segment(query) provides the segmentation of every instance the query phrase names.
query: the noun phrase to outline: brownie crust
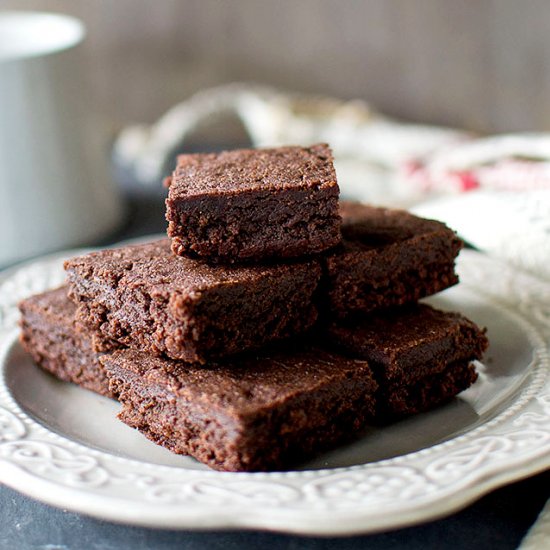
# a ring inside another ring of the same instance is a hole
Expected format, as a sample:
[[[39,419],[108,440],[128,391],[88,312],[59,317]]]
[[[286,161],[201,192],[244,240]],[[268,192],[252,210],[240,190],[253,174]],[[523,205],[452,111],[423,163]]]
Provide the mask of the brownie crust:
[[[217,470],[236,471],[262,471],[286,468],[338,443],[354,438],[364,427],[374,411],[374,395],[377,386],[367,363],[316,349],[270,352],[241,358],[237,361],[205,367],[191,366],[131,350],[117,351],[100,359],[111,377],[111,389],[123,405],[119,418],[128,425],[137,429],[152,441],[176,453],[189,455]]]
[[[174,256],[171,252],[169,239],[157,242],[98,252],[66,261],[65,267],[70,288],[69,296],[78,306],[76,318],[93,332],[94,347],[98,351],[108,351],[122,345],[184,361],[202,363],[260,347],[268,342],[304,332],[312,326],[318,317],[313,297],[321,275],[320,265],[314,260],[279,265],[231,267],[209,265],[201,261]]]
[[[167,183],[169,189],[166,204],[166,216],[174,254],[205,258],[211,263],[232,263],[258,261],[274,258],[290,258],[318,253],[336,246],[340,241],[340,217],[338,211],[338,188],[331,150],[325,143],[308,147],[282,147],[273,149],[239,150],[210,154],[181,155],[171,179]]]
[[[22,301],[19,306],[21,312],[20,327],[21,325],[20,341],[24,349],[29,352],[36,364],[59,379],[70,382],[107,397],[114,397],[109,389],[109,381],[101,364],[97,353],[92,349],[91,340],[84,334],[77,331],[74,320],[76,308],[67,297],[68,288],[63,287],[31,297]]]
[[[324,263],[326,279],[327,307],[332,314],[341,318],[358,313],[364,313],[413,302],[452,286],[458,282],[454,262],[463,244],[453,231],[440,222],[419,218],[405,211],[380,208],[345,201],[340,204],[343,244],[326,258]]]

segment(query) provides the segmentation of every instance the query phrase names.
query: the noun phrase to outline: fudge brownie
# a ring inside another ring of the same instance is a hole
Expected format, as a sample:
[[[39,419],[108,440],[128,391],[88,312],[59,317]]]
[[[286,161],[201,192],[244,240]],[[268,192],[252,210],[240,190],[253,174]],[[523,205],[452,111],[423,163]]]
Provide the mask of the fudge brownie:
[[[178,157],[177,166],[169,182],[166,216],[174,253],[204,258],[214,263],[231,263],[263,260],[269,258],[289,258],[302,256],[327,250],[340,242],[340,217],[338,211],[339,192],[330,148],[324,143],[308,147],[283,147],[271,149],[237,150],[218,153],[182,155]]]
[[[419,218],[405,211],[372,207],[358,203],[341,202],[343,244],[325,259],[327,305],[332,314],[342,317],[359,312],[366,312],[416,301],[421,298],[438,292],[457,283],[458,279],[454,269],[454,262],[463,244],[453,231],[440,222]]]
[[[67,288],[64,287],[28,298],[20,303],[21,318],[20,323],[21,329],[20,340],[22,345],[31,355],[36,363],[42,368],[62,380],[74,383],[105,396],[112,397],[107,377],[103,368],[99,362],[99,355],[92,349],[91,340],[87,335],[78,333],[74,320],[76,307],[67,297]]]
[[[441,311],[424,304],[416,304],[374,313],[352,322],[335,322],[326,329],[324,340],[350,356],[368,361],[372,368],[379,386],[378,409],[381,414],[398,414],[423,410],[452,397],[475,381],[475,371],[470,363],[481,358],[488,345],[488,341],[484,330],[459,313]]]
[[[164,354],[174,359],[201,363],[261,346],[269,341],[283,338],[306,331],[316,321],[317,311],[312,299],[321,275],[321,269],[316,259],[279,265],[230,267],[226,266],[212,266],[198,260],[176,256],[171,253],[169,239],[164,239],[156,242],[96,252],[70,260],[65,263],[70,289],[69,297],[79,305],[76,318],[91,330],[96,351],[106,351],[122,345],[159,355]]]
[[[367,362],[347,358],[314,348],[304,348],[247,355],[228,363],[198,367],[132,350],[121,350],[102,356],[101,360],[110,377],[112,390],[123,405],[118,418],[130,426],[136,428],[152,441],[176,453],[189,455],[215,469],[230,471],[262,471],[284,468],[301,461],[320,451],[352,438],[362,431],[374,410],[374,394],[377,387]]]

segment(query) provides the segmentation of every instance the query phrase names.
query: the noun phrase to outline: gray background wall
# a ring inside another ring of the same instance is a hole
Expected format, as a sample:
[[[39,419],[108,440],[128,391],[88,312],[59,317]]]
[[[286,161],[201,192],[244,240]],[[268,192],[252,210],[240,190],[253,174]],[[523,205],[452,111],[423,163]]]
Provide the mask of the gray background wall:
[[[83,18],[90,32],[85,47],[87,77],[100,109],[114,129],[129,121],[152,121],[173,104],[201,87],[234,80],[252,80],[303,91],[332,94],[344,98],[365,97],[381,110],[406,119],[459,126],[483,132],[550,129],[550,0],[128,0],[0,0],[0,9],[41,9],[65,12]]]

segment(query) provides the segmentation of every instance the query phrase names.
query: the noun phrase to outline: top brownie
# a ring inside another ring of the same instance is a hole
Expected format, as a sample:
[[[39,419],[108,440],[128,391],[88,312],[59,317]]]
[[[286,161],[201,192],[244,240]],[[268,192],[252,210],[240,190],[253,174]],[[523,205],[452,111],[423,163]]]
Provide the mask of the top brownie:
[[[289,258],[321,252],[340,243],[340,217],[338,211],[339,192],[330,148],[324,143],[308,147],[293,146],[268,149],[227,151],[222,153],[179,155],[176,169],[167,183],[169,188],[166,215],[169,224],[168,233],[172,240],[172,249],[176,254],[201,257],[213,262],[225,263],[246,262],[276,258]]]

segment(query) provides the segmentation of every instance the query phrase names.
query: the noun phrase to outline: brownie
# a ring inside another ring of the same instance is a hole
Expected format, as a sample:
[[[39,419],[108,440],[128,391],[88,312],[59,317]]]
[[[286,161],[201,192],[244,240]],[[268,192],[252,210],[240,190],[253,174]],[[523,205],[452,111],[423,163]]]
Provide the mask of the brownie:
[[[20,341],[25,350],[29,352],[38,365],[61,380],[68,381],[105,396],[112,397],[107,377],[103,368],[99,362],[99,356],[92,348],[90,338],[78,332],[74,320],[76,307],[67,297],[67,288],[63,287],[58,289],[39,294],[22,301],[19,306],[21,313],[20,324],[21,328]]]
[[[323,335],[324,341],[350,356],[368,361],[372,368],[379,386],[378,413],[384,415],[412,413],[427,409],[452,397],[475,381],[475,370],[470,363],[481,358],[488,345],[488,341],[484,330],[459,313],[441,311],[424,304],[416,304],[370,314],[352,322],[335,322],[328,327]]]
[[[169,182],[166,216],[174,254],[204,258],[213,263],[231,263],[257,261],[272,258],[292,258],[320,252],[335,246],[340,242],[340,217],[338,211],[339,191],[330,148],[325,143],[308,147],[289,146],[271,149],[235,150],[218,153],[182,155],[178,157],[176,168]]]
[[[343,243],[337,250],[327,256],[325,260],[327,306],[332,314],[340,318],[360,312],[364,313],[416,301],[421,298],[438,292],[457,283],[458,279],[454,267],[455,258],[464,244],[453,231],[440,222],[419,218],[405,211],[372,207],[358,203],[342,202],[341,206]]]
[[[169,239],[156,242],[96,252],[70,260],[65,263],[70,289],[69,297],[79,305],[76,316],[92,333],[95,351],[107,351],[121,345],[189,362],[205,362],[261,346],[268,342],[304,332],[317,320],[317,310],[312,300],[322,272],[317,260],[309,260],[279,265],[230,267],[226,266],[212,266],[198,260],[176,256],[171,253]]]
[[[131,350],[116,351],[101,358],[111,380],[111,388],[123,406],[118,418],[130,426],[136,428],[152,441],[176,453],[189,455],[217,470],[236,471],[261,471],[286,468],[336,444],[351,439],[361,432],[374,410],[374,394],[377,387],[367,362],[346,358],[320,349],[305,348],[267,352],[242,356],[236,361],[204,367],[197,367]]]

